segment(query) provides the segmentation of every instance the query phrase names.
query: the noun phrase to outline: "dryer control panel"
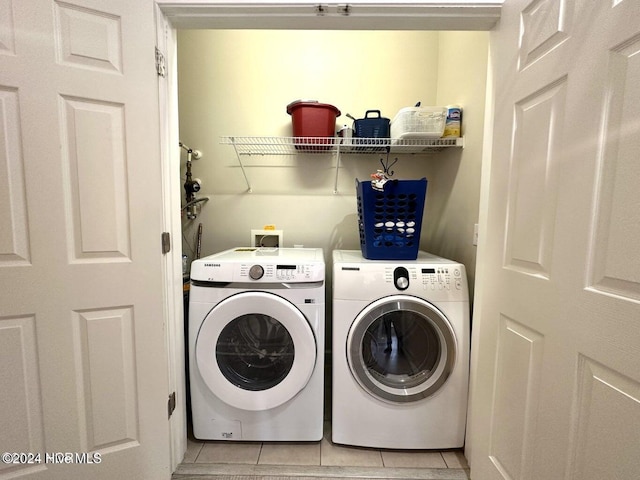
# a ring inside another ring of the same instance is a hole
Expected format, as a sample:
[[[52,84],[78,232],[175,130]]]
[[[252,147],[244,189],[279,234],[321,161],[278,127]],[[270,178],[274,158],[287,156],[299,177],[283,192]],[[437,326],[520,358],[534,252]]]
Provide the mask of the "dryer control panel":
[[[422,284],[424,290],[447,290],[454,289],[458,290],[462,289],[462,269],[458,266],[438,266],[428,267],[408,266],[406,267],[387,267],[385,270],[385,282],[394,284],[398,290],[405,290],[411,285],[417,283]]]
[[[403,294],[426,298],[433,302],[446,301],[468,301],[468,286],[464,264],[423,252],[420,252],[417,260],[372,260],[364,259],[359,251],[333,250],[333,299],[358,300],[368,301],[390,295]]]
[[[454,266],[439,266],[437,267],[422,268],[420,271],[422,278],[422,283],[426,290],[447,289],[455,288],[459,291],[462,287],[462,273],[460,267]]]

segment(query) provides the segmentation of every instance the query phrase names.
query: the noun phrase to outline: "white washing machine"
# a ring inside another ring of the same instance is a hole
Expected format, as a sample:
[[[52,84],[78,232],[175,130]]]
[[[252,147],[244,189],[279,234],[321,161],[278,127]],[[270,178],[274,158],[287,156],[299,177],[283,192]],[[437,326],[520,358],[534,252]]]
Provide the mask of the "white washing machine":
[[[236,248],[192,262],[189,310],[189,357],[192,418],[194,436],[199,439],[257,441],[319,441],[323,436],[323,410],[325,306],[325,265],[322,249],[298,248],[261,249],[251,248]]]
[[[398,449],[444,449],[461,447],[464,441],[469,375],[470,310],[467,280],[464,265],[422,252],[415,261],[385,261],[364,259],[359,251],[335,250],[333,256],[332,439],[334,443],[368,447]]]

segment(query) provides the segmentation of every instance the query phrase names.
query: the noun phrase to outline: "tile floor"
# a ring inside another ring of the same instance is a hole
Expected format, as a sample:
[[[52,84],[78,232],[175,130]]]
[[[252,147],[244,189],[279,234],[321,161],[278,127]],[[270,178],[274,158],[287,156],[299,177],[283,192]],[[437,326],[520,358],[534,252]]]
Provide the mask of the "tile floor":
[[[173,480],[238,479],[311,478],[315,480],[329,478],[334,480],[339,478],[416,479],[465,480],[469,479],[469,467],[461,450],[434,451],[430,450],[412,451],[382,450],[335,445],[330,440],[330,423],[326,423],[324,437],[321,442],[303,443],[277,442],[229,442],[188,440],[188,448],[183,462],[173,475]]]

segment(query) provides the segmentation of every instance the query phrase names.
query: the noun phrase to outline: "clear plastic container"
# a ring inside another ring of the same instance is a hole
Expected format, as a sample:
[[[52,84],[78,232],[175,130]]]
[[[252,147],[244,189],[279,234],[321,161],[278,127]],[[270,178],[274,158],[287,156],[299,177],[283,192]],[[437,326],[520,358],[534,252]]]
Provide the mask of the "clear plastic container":
[[[391,138],[398,139],[410,139],[439,138],[443,135],[447,113],[447,107],[442,107],[429,106],[425,107],[408,107],[401,109],[391,122]]]

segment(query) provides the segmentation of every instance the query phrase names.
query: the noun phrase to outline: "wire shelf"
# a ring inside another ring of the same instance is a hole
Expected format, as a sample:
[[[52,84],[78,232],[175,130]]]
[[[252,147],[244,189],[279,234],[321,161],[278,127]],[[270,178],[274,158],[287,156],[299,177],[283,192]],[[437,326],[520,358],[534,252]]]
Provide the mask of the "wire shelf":
[[[347,139],[339,137],[239,137],[226,136],[221,138],[221,144],[232,145],[234,149],[246,183],[248,192],[252,192],[252,187],[242,160],[242,156],[261,155],[289,155],[312,154],[327,154],[336,155],[334,193],[338,193],[338,175],[341,155],[383,153],[388,151],[395,154],[403,153],[414,154],[436,152],[449,147],[464,147],[464,138],[404,139],[378,138],[351,138]]]
[[[293,155],[309,153],[315,154],[324,153],[360,154],[384,152],[389,148],[392,153],[427,153],[449,147],[464,147],[464,138],[405,139],[377,138],[352,138],[346,139],[338,137],[238,137],[226,136],[221,138],[221,143],[233,145],[238,155]]]

